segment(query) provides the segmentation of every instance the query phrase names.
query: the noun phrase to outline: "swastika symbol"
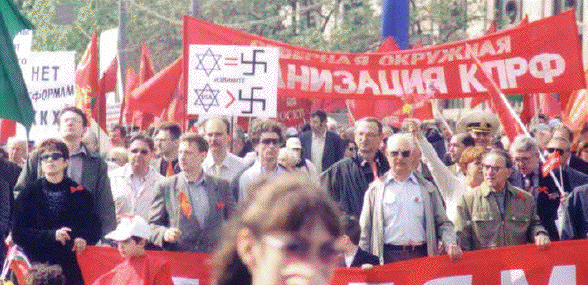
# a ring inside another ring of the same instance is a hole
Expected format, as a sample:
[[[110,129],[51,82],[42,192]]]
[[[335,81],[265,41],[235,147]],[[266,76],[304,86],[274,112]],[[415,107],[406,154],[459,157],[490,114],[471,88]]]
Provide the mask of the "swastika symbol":
[[[266,99],[258,98],[254,98],[254,94],[256,90],[261,90],[264,88],[260,87],[252,87],[251,90],[251,97],[249,98],[244,98],[242,95],[242,91],[240,88],[239,93],[239,101],[249,102],[249,106],[250,106],[249,110],[242,110],[242,114],[252,114],[253,112],[253,106],[254,102],[261,103],[263,107],[261,107],[265,112],[266,106]]]
[[[257,53],[264,53],[264,50],[259,50],[255,49],[257,50],[253,50],[252,60],[247,62],[244,58],[244,54],[242,52],[241,57],[241,63],[244,64],[250,64],[251,66],[251,72],[244,72],[243,75],[255,75],[256,68],[257,64],[263,66],[263,72],[267,74],[267,62],[263,61],[257,61]]]

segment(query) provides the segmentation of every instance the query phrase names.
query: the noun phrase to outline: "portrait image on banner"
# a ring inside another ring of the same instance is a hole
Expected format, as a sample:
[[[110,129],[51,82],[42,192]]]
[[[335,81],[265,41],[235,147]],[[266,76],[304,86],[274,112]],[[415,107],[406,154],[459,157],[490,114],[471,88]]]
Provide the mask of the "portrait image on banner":
[[[212,45],[190,45],[189,49],[188,84],[188,95],[187,110],[188,114],[238,116],[277,117],[277,100],[279,56],[277,48],[242,46]]]

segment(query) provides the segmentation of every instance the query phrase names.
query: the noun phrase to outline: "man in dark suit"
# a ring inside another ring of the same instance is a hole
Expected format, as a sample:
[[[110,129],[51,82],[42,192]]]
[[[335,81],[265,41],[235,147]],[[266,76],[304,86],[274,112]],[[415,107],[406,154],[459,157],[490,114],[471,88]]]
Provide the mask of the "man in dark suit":
[[[107,173],[107,164],[98,154],[91,151],[82,143],[82,139],[89,126],[88,119],[81,109],[73,107],[67,107],[62,110],[59,116],[59,133],[62,139],[66,144],[70,153],[70,164],[67,170],[67,176],[76,182],[82,185],[92,193],[96,211],[101,223],[102,231],[101,236],[103,236],[116,228],[115,208],[111,191],[109,179]],[[43,177],[41,166],[39,162],[39,153],[36,151],[31,153],[19,177],[15,190],[17,192],[32,184],[38,179]]]
[[[554,133],[553,137],[546,146],[546,150],[551,154],[558,151],[560,155],[561,167],[553,170],[553,176],[543,177],[540,182],[540,189],[545,189],[537,198],[537,205],[542,204],[541,209],[538,205],[537,211],[546,229],[549,233],[551,240],[559,240],[559,236],[555,224],[557,217],[557,211],[560,205],[565,203],[567,196],[574,188],[588,183],[588,176],[570,167],[568,163],[571,153],[570,149],[571,143],[565,138]],[[565,196],[561,197],[559,189],[553,179],[554,176],[557,179],[559,184],[563,187],[564,195]]]
[[[196,134],[188,133],[179,138],[178,162],[182,171],[177,174],[156,183],[156,192],[150,209],[148,222],[152,231],[150,240],[153,244],[166,250],[211,253],[218,238],[218,232],[221,228],[222,222],[230,216],[234,210],[236,204],[229,187],[228,182],[203,173],[202,164],[207,154],[208,146],[204,138]]]
[[[154,138],[155,147],[160,157],[153,162],[156,171],[157,171],[163,176],[168,177],[180,172],[180,168],[178,164],[178,149],[179,139],[182,133],[181,127],[178,123],[172,122],[167,122],[160,125]]]
[[[360,237],[360,228],[358,220],[355,216],[344,215],[344,235],[340,237],[338,244],[341,250],[343,250],[343,254],[340,266],[349,267],[354,267],[371,268],[371,266],[380,264],[378,257],[363,250],[358,246]]]
[[[322,172],[341,159],[343,155],[342,143],[340,137],[336,134],[326,130],[326,123],[327,119],[326,112],[322,110],[316,110],[311,114],[310,123],[311,131],[302,132],[299,137],[302,145],[302,152],[303,158],[311,160],[319,172]]]

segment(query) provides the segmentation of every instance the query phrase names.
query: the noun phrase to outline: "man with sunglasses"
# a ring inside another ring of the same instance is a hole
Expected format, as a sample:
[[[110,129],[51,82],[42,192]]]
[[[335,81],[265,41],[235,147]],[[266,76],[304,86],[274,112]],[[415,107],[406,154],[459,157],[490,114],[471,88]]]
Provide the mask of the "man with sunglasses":
[[[147,219],[150,206],[155,194],[155,184],[163,178],[161,174],[150,166],[153,155],[154,143],[151,138],[143,134],[137,134],[130,139],[127,153],[129,162],[123,166],[110,172],[109,174],[117,218],[118,221],[122,215],[137,215]]]
[[[115,212],[115,208],[110,187],[110,183],[107,172],[108,168],[107,164],[98,154],[93,152],[82,143],[82,139],[89,126],[89,121],[83,111],[75,107],[67,107],[63,109],[58,117],[59,127],[59,134],[62,140],[67,146],[70,154],[69,163],[66,172],[67,176],[76,182],[82,185],[93,195],[95,207],[102,227],[101,237],[115,229],[116,225]],[[17,192],[22,189],[33,183],[38,179],[42,177],[41,163],[39,161],[39,152],[32,152],[28,160],[19,177],[15,190]]]
[[[390,169],[382,178],[371,183],[366,193],[360,219],[361,230],[360,247],[365,250],[379,257],[381,263],[389,263],[421,257],[430,256],[438,254],[438,237],[439,237],[452,260],[461,256],[461,250],[457,243],[452,223],[447,218],[440,193],[434,185],[422,177],[419,173],[414,171],[415,166],[420,158],[420,152],[416,152],[416,147],[410,134],[395,134],[388,138],[386,155],[390,164]]]
[[[538,210],[543,224],[549,233],[551,240],[559,240],[559,236],[555,222],[558,218],[558,208],[563,205],[569,193],[575,188],[588,183],[588,176],[569,166],[571,151],[570,152],[571,144],[566,136],[561,136],[555,131],[545,148],[549,156],[556,152],[559,153],[560,161],[560,166],[552,171],[554,175],[549,175],[540,179],[540,188],[545,190],[538,196]],[[564,194],[562,198],[559,189],[553,179],[554,176],[563,188]]]
[[[540,250],[549,247],[550,240],[547,232],[543,226],[537,213],[535,201],[531,194],[519,188],[512,186],[507,180],[511,173],[512,161],[509,153],[501,149],[493,149],[485,154],[482,161],[484,182],[479,186],[463,194],[458,201],[457,208],[457,217],[455,223],[455,231],[464,250],[474,250],[524,244],[534,242]]]
[[[277,161],[279,150],[283,143],[282,125],[273,119],[257,120],[249,131],[249,136],[254,146],[256,157],[254,163],[243,171],[242,174],[238,175],[234,182],[235,193],[239,201],[243,201],[247,197],[248,187],[254,182],[263,176],[275,176],[287,173],[286,169],[278,164]]]

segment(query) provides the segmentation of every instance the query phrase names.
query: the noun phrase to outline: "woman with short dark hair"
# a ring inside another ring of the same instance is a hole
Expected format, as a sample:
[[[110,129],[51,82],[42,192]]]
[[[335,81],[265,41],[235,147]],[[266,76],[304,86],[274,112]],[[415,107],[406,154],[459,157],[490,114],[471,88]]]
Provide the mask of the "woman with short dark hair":
[[[15,202],[13,239],[21,247],[32,262],[39,262],[60,265],[66,278],[66,284],[78,285],[84,283],[76,258],[76,253],[81,253],[85,248],[87,244],[95,244],[100,237],[101,231],[99,220],[96,214],[91,193],[65,175],[69,160],[69,153],[66,144],[56,139],[46,139],[39,147],[39,154],[43,176],[21,192]]]

